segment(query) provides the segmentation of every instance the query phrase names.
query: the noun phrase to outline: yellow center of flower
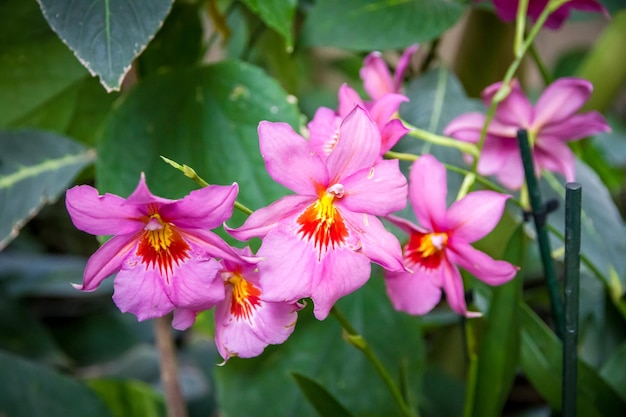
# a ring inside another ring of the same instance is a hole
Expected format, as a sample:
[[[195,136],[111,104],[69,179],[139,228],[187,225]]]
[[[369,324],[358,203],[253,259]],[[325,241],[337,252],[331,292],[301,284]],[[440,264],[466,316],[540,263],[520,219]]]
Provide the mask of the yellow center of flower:
[[[143,262],[147,268],[158,268],[161,274],[165,277],[169,285],[169,277],[173,272],[174,267],[189,257],[190,247],[181,236],[177,229],[171,224],[163,220],[159,213],[153,212],[147,219],[146,225],[140,237],[137,251],[137,255],[141,257]]]
[[[230,311],[233,316],[238,319],[243,318],[249,320],[251,317],[253,310],[260,306],[260,299],[261,293],[260,289],[255,286],[251,283],[243,278],[241,274],[235,272],[226,282],[232,286],[231,306]]]
[[[304,239],[308,239],[318,251],[320,256],[328,249],[334,249],[344,243],[348,235],[348,231],[341,215],[334,203],[335,198],[341,198],[343,195],[343,187],[338,184],[322,192],[319,198],[311,205],[298,217],[297,222],[300,225],[299,232]]]
[[[420,265],[429,269],[434,269],[438,267],[445,256],[445,250],[448,240],[448,233],[429,233],[413,232],[408,243],[405,247],[405,256],[411,265]]]

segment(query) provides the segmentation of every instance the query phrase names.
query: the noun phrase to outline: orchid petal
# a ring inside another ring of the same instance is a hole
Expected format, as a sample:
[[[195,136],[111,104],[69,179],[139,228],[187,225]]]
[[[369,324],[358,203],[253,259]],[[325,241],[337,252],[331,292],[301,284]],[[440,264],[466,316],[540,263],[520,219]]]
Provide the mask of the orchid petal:
[[[478,164],[478,172],[483,175],[497,175],[498,180],[509,189],[515,190],[521,188],[524,182],[524,171],[519,148],[516,141],[510,138],[491,137],[487,136]]]
[[[225,295],[224,285],[218,274],[221,268],[220,263],[214,259],[200,248],[193,248],[189,259],[179,265],[175,270],[175,275],[170,278],[170,285],[165,288],[169,298],[175,306],[192,309],[196,311],[207,310],[211,308],[218,302],[224,299]]]
[[[539,170],[544,169],[553,172],[557,172],[562,174],[568,182],[574,181],[575,177],[575,160],[574,155],[567,145],[565,143],[558,141],[546,141],[540,146],[536,146],[533,153],[534,155],[536,165]]]
[[[139,182],[136,188],[130,196],[126,200],[124,204],[129,205],[133,205],[144,206],[150,204],[168,204],[174,202],[174,200],[167,199],[153,195],[150,191],[147,185],[144,173],[142,171]]]
[[[86,265],[84,273],[83,284],[79,286],[75,284],[75,288],[84,291],[94,291],[104,279],[117,272],[121,269],[124,261],[129,254],[137,247],[138,241],[135,235],[131,234],[114,236],[110,239],[95,252],[89,259]]]
[[[386,291],[395,309],[401,311],[414,315],[422,315],[427,313],[433,309],[441,300],[441,287],[437,283],[441,281],[441,277],[435,278],[434,274],[441,275],[441,269],[430,270],[422,269],[421,270],[412,272],[385,272],[385,279]]]
[[[219,236],[211,231],[199,229],[189,229],[180,231],[181,236],[193,246],[200,248],[205,252],[207,256],[214,258],[220,258],[226,260],[237,262],[241,262],[241,258],[239,254]]]
[[[148,214],[137,207],[125,205],[125,199],[113,194],[99,195],[97,190],[91,186],[83,185],[74,187],[66,191],[66,207],[74,224],[78,229],[94,235],[108,235],[134,233],[144,228],[144,223],[140,218]]]
[[[400,94],[387,94],[374,102],[369,110],[371,118],[381,130],[398,111],[401,104],[409,101],[408,97]]]
[[[506,200],[512,196],[486,190],[470,192],[463,198],[452,204],[449,209],[447,219],[449,229],[456,239],[459,239],[470,243],[481,239],[493,230],[500,220],[504,211]]]
[[[419,48],[419,44],[413,44],[405,49],[399,60],[395,70],[394,77],[394,86],[395,88],[393,92],[398,92],[401,90],[403,79],[409,64],[413,55],[417,52]]]
[[[409,235],[415,231],[418,231],[422,233],[429,233],[426,230],[421,228],[412,222],[404,218],[393,215],[389,215],[384,218],[396,226]]]
[[[308,242],[302,240],[294,233],[283,226],[279,226],[266,235],[257,254],[265,260],[258,264],[258,268],[264,300],[276,302],[292,302],[311,296],[313,276],[319,273],[321,268],[317,259],[317,253]]]
[[[258,128],[260,148],[268,172],[275,181],[299,194],[316,195],[316,184],[328,184],[327,172],[322,159],[318,155],[311,153],[308,141],[296,133],[291,126],[285,123],[261,121]]]
[[[344,83],[340,87],[338,95],[338,114],[341,118],[345,118],[349,114],[357,107],[364,107],[364,103],[362,99],[355,90]]]
[[[580,78],[566,77],[568,78],[560,78],[548,86],[538,100],[535,107],[535,117],[532,124],[536,130],[540,130],[543,125],[558,123],[570,117],[581,108],[584,103],[588,100],[592,92],[593,88],[592,84],[588,81]]]
[[[371,215],[346,212],[342,212],[342,215],[357,238],[360,247],[353,249],[360,251],[372,261],[380,265],[387,270],[399,271],[404,269],[402,258],[402,250],[396,237],[388,231],[385,228],[379,219]]]
[[[381,139],[378,129],[365,110],[360,107],[356,107],[343,121],[340,128],[340,135],[336,146],[327,159],[328,177],[332,180],[339,180],[352,174],[362,169],[372,167],[380,155]]]
[[[360,171],[342,180],[345,191],[345,195],[336,203],[354,212],[360,212],[383,216],[405,208],[408,191],[406,178],[401,173],[398,160],[382,160],[370,169]]]
[[[410,130],[404,126],[404,125],[399,119],[395,119],[388,122],[381,130],[381,148],[380,153],[383,154],[392,149],[402,137],[406,135]]]
[[[320,263],[314,277],[314,281],[311,287],[311,298],[314,304],[314,315],[319,320],[324,320],[328,315],[335,302],[342,297],[353,292],[365,284],[369,278],[371,273],[371,267],[369,259],[361,254],[354,252],[348,248],[345,247],[329,252]]]
[[[172,328],[179,330],[185,330],[192,326],[195,322],[197,314],[194,310],[183,308],[175,308],[172,321]]]
[[[309,137],[309,143],[312,151],[320,156],[325,161],[327,157],[335,146],[339,135],[339,130],[341,119],[332,109],[324,107],[319,107],[312,120],[308,123]]]
[[[444,135],[466,142],[474,143],[478,143],[483,125],[485,121],[485,115],[477,112],[463,114],[453,119],[443,130]]]
[[[461,315],[468,317],[475,317],[481,315],[478,313],[468,312],[465,300],[465,296],[462,278],[457,267],[453,265],[446,259],[442,263],[440,268],[442,268],[442,287],[446,295],[447,302],[454,311]]]
[[[241,241],[246,241],[254,237],[263,237],[270,231],[277,226],[278,223],[299,213],[307,207],[315,202],[316,197],[304,195],[288,195],[278,200],[266,207],[254,211],[239,228],[230,228],[225,225],[225,230],[232,236]]]
[[[114,281],[114,291],[113,300],[122,313],[130,312],[135,315],[139,321],[159,317],[163,317],[177,307],[172,303],[164,289],[164,279],[158,271],[153,269],[146,270],[141,262],[137,259],[129,259],[134,263],[130,264],[126,261]]]
[[[363,81],[364,89],[373,100],[377,100],[387,93],[397,92],[395,83],[387,66],[387,65],[383,59],[381,53],[376,51],[369,54],[365,58],[363,66],[360,71],[360,76]],[[406,59],[407,63],[408,65],[408,59]],[[404,66],[406,69],[406,64]]]
[[[573,141],[598,134],[602,132],[610,132],[611,130],[604,117],[598,112],[593,111],[574,115],[569,118],[558,123],[544,125],[539,134],[537,140],[537,146],[541,143],[544,138],[550,138],[565,141]]]
[[[447,226],[445,222],[446,217],[447,205],[446,199],[447,193],[447,175],[444,166],[431,155],[424,155],[415,161],[411,169],[410,176],[409,197],[417,218],[420,224],[431,231],[443,231]]]
[[[229,186],[210,185],[193,191],[182,199],[176,201],[170,204],[164,205],[160,208],[159,212],[164,219],[171,220],[177,227],[182,228],[214,229],[230,218],[232,214],[236,197],[238,193],[238,184],[234,183],[233,185]]]
[[[517,80],[513,80],[510,84],[510,92],[505,99],[498,103],[495,117],[500,120],[503,124],[517,126],[521,128],[528,128],[531,123],[533,115],[533,108],[530,102],[522,90]],[[490,106],[493,99],[502,84],[500,81],[487,87],[482,94],[483,100],[486,106]]]
[[[464,269],[480,280],[490,285],[500,285],[509,281],[515,276],[519,268],[505,261],[495,260],[483,252],[477,250],[467,243],[455,239],[451,242],[449,242],[448,253],[450,260]]]

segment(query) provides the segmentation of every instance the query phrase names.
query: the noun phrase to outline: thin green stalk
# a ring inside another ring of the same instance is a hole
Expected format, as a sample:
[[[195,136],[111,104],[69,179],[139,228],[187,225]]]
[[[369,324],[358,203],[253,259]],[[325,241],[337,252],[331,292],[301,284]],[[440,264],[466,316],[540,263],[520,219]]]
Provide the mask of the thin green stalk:
[[[452,138],[435,134],[413,126],[403,120],[402,123],[409,129],[408,135],[418,138],[437,145],[454,148],[460,151],[472,155],[475,159],[479,155],[477,147],[474,144],[457,140]]]
[[[403,417],[419,417],[419,413],[416,407],[413,409],[408,406],[398,386],[393,379],[382,363],[365,340],[352,326],[345,316],[334,306],[331,310],[331,314],[339,323],[343,329],[346,340],[355,347],[361,351],[374,367],[389,390]]]
[[[518,8],[516,16],[515,38],[514,49],[514,54],[516,57],[520,55],[522,47],[525,30],[528,4],[528,0],[520,0],[518,4]]]
[[[565,221],[565,289],[564,293],[565,325],[565,330],[563,342],[563,378],[562,401],[562,412],[565,417],[576,417],[577,379],[577,359],[579,300],[580,258],[581,236],[581,202],[582,186],[577,183],[567,183],[566,188]]]
[[[468,370],[466,378],[466,387],[463,416],[466,417],[471,417],[474,413],[474,405],[478,368],[478,357],[474,332],[472,326],[465,317],[462,317],[461,324],[464,336],[466,359],[468,362]]]
[[[518,131],[518,136],[519,146],[521,154],[529,197],[532,210],[539,248],[547,286],[553,316],[555,323],[555,332],[560,339],[563,339],[564,322],[562,301],[560,293],[551,252],[550,243],[547,232],[546,223],[547,216],[546,209],[542,202],[539,187],[535,176],[535,172],[531,149],[529,144],[527,132],[523,129]]]
[[[553,80],[546,66],[538,52],[534,44],[531,44],[530,49],[529,47],[529,52],[537,67],[539,71],[542,78],[544,84],[547,85],[551,84]]]
[[[498,104],[507,97],[511,89],[510,84],[522,61],[526,53],[534,42],[534,40],[550,14],[568,0],[559,0],[549,2],[531,29],[527,37],[522,43],[518,50],[515,51],[515,58],[507,70],[503,79],[500,87],[494,96],[487,111],[477,146],[479,153],[482,151],[489,126],[495,115],[495,112]],[[471,171],[475,175],[477,172],[477,167],[479,158],[474,158]],[[471,188],[471,184],[461,191],[467,192]],[[462,198],[465,195],[460,192],[456,199]],[[472,181],[470,177],[468,183]]]
[[[201,187],[205,187],[209,185],[206,181],[199,176],[194,169],[185,164],[182,165],[168,158],[161,156],[162,159],[168,164],[184,173],[184,175],[191,179],[201,186]],[[253,211],[242,204],[236,201],[235,200],[234,207],[240,211],[248,215],[252,215]]]

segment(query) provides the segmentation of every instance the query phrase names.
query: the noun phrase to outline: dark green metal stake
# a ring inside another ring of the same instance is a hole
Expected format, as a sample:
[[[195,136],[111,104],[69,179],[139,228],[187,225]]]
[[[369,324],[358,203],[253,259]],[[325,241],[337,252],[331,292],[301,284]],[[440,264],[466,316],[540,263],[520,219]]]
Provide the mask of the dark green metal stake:
[[[562,301],[551,254],[551,248],[548,236],[547,229],[545,225],[548,213],[547,206],[542,203],[540,192],[535,174],[534,167],[527,131],[522,129],[517,132],[517,136],[519,144],[531,206],[539,247],[540,253],[545,275],[546,283],[551,304],[552,313],[555,323],[555,332],[562,341],[563,337],[564,321]]]
[[[581,202],[582,186],[576,182],[566,184],[565,225],[565,295],[564,299],[565,317],[565,332],[563,342],[563,375],[562,412],[564,417],[576,417],[577,366],[578,319],[579,311],[579,286],[580,264],[581,230]]]

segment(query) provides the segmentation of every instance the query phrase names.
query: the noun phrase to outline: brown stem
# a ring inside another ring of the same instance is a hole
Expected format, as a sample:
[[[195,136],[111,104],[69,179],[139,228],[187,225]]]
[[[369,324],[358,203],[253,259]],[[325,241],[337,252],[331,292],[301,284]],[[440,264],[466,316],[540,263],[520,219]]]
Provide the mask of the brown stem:
[[[161,379],[163,387],[168,417],[187,417],[187,412],[186,405],[181,393],[178,375],[178,369],[174,341],[171,330],[171,316],[167,316],[154,319],[155,335],[159,352],[161,371]]]

